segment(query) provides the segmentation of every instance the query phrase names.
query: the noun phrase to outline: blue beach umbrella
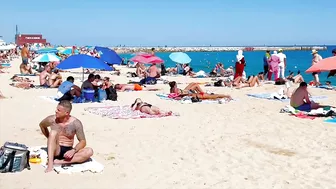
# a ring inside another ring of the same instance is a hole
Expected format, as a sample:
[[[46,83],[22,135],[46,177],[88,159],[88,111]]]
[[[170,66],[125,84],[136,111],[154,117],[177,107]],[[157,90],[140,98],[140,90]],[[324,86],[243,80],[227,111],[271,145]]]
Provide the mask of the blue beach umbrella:
[[[122,61],[122,58],[113,50],[106,47],[95,47],[95,49],[100,55],[100,59],[105,62],[111,65],[115,64],[120,65]]]
[[[191,62],[191,58],[185,53],[181,52],[173,52],[175,53],[171,53],[169,56],[170,59],[175,62],[178,63],[182,64],[189,63]]]
[[[72,54],[72,49],[67,48],[67,49],[60,51],[61,54],[70,55]],[[74,51],[75,54],[79,54],[79,51],[77,50]]]
[[[75,55],[71,56],[58,64],[57,68],[65,70],[70,69],[82,68],[91,69],[97,69],[110,71],[113,69],[110,67],[105,63],[101,60],[91,56],[83,54],[78,54],[80,55]]]
[[[60,61],[61,59],[61,58],[52,53],[44,53],[46,54],[42,54],[38,56],[34,59],[33,58],[33,62],[53,62]]]
[[[36,51],[38,54],[51,53],[55,53],[59,51],[55,48],[42,48],[44,49],[40,49]]]

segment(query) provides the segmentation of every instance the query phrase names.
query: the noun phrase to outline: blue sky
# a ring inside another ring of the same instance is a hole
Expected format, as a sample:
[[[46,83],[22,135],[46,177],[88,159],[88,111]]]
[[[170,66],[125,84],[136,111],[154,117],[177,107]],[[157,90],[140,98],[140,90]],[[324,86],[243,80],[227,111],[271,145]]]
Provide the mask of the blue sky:
[[[1,2],[0,19],[1,17],[0,34],[4,40],[9,42],[14,41],[15,25],[18,24],[20,33],[25,34],[41,33],[51,44],[78,45],[104,45],[108,46],[121,45],[149,46],[170,45],[251,45],[330,44],[336,44],[336,39],[335,35],[336,27],[335,21],[336,7],[334,0],[283,0],[279,1],[269,0],[139,0],[62,0],[52,1],[33,0],[25,1],[14,0]]]

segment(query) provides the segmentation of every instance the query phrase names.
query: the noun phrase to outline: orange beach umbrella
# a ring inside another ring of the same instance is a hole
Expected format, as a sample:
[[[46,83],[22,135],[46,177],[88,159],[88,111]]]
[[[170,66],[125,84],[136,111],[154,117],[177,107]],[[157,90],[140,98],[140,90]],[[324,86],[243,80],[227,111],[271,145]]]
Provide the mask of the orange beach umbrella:
[[[336,56],[332,56],[334,57],[328,57],[330,58],[323,59],[309,68],[309,69],[306,70],[306,73],[319,72],[325,72],[333,70],[336,70]]]

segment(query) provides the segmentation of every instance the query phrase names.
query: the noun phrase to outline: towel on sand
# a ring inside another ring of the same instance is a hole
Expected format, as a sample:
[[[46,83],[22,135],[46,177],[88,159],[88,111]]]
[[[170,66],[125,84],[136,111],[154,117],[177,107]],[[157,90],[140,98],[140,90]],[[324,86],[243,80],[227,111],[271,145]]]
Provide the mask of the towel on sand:
[[[15,76],[38,76],[35,74],[24,74],[18,73],[20,74],[15,74]]]
[[[166,117],[171,115],[164,114],[158,115],[151,115],[137,111],[133,111],[130,106],[107,106],[105,107],[93,107],[85,108],[85,111],[89,111],[88,112],[93,114],[98,115],[105,117],[108,117],[112,119],[130,119],[149,118],[153,118]],[[174,114],[174,112],[171,116],[178,116],[178,114]]]
[[[336,108],[330,107],[321,108],[313,110],[312,110],[309,112],[302,111],[298,110],[293,107],[289,105],[286,106],[280,110],[280,113],[289,113],[294,116],[301,118],[313,119],[316,117],[326,117],[335,116],[336,114]]]
[[[187,96],[182,98],[181,100],[177,100],[172,98],[167,97],[169,96],[169,94],[165,94],[161,93],[163,94],[156,94],[158,97],[164,100],[169,100],[182,102],[180,103],[185,104],[192,104],[191,98]],[[211,104],[223,104],[230,101],[226,100],[227,99],[221,99],[219,100],[203,100],[199,102],[196,103]]]
[[[317,86],[317,88],[325,89],[330,90],[336,90],[336,86],[332,86],[322,85],[321,86]]]
[[[323,122],[330,123],[336,124],[336,117],[332,117],[334,118],[327,119]]]
[[[284,96],[275,95],[275,93],[259,93],[257,94],[248,94],[246,95],[252,97],[256,98],[272,100],[275,100],[285,102],[289,102],[290,100],[291,99],[287,98]],[[311,100],[316,101],[324,99],[326,99],[329,97],[325,96],[314,96],[310,97]]]
[[[85,101],[80,98],[77,98],[73,100],[72,103],[77,103],[75,104],[82,103],[99,103],[110,104],[114,102],[110,100],[106,100],[102,102],[93,102]],[[57,99],[59,98],[56,96],[38,96],[41,98],[48,101],[56,104],[57,103],[58,105],[59,101]]]
[[[59,165],[54,165],[54,168],[55,172],[60,173],[66,173],[70,174],[73,173],[86,172],[99,173],[103,171],[104,170],[104,166],[103,165],[92,158],[91,157],[89,161],[79,164],[73,164],[65,166]],[[39,146],[35,147],[29,147],[30,155],[40,155],[42,161],[40,164],[44,167],[46,168],[47,166],[47,159],[48,157],[46,149],[48,149],[44,146]]]

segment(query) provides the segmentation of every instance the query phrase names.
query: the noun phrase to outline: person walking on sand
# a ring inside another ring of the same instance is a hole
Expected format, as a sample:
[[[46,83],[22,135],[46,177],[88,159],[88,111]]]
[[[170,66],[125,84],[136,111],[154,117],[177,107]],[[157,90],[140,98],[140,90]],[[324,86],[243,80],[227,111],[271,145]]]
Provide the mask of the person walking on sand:
[[[264,70],[263,74],[265,78],[267,74],[269,69],[269,63],[268,65],[269,61],[270,57],[271,57],[270,50],[266,50],[266,52],[263,58],[263,66]]]
[[[278,56],[280,60],[279,67],[278,78],[286,79],[285,78],[285,70],[287,65],[286,56],[283,52],[283,49],[279,49],[278,52],[277,56]]]
[[[312,66],[316,64],[323,59],[322,58],[320,55],[319,55],[317,50],[313,49],[312,52]],[[319,86],[320,85],[319,78],[319,73],[317,72],[313,72],[312,74],[314,78],[314,80],[315,86]]]
[[[48,160],[48,164],[45,172],[52,172],[54,164],[57,165],[78,163],[82,163],[88,160],[93,154],[93,150],[86,146],[86,140],[83,128],[81,121],[74,117],[70,115],[72,108],[70,101],[63,100],[59,103],[56,108],[55,115],[51,115],[42,120],[39,125],[42,133],[48,139],[47,144]],[[74,138],[75,134],[79,142],[79,143],[73,147],[74,143]],[[49,132],[49,126],[51,130]]]

